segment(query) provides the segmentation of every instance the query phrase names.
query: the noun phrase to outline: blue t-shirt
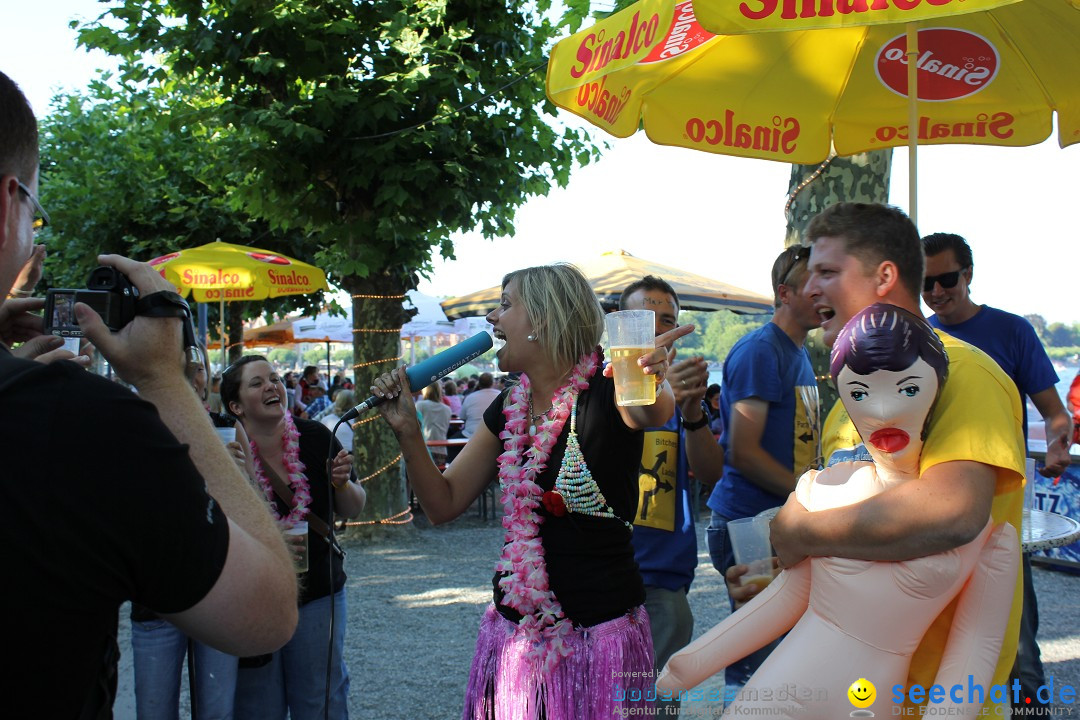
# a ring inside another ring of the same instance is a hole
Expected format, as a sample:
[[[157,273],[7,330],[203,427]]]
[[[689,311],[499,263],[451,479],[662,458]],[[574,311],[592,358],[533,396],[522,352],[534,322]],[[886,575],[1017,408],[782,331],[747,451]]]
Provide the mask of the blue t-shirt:
[[[951,325],[944,325],[935,314],[928,321],[930,325],[972,345],[989,355],[1016,384],[1022,399],[1055,386],[1059,379],[1050,359],[1031,324],[1023,317],[984,305],[973,317],[963,322]],[[1027,412],[1026,403],[1022,403],[1024,437],[1027,438]]]
[[[766,423],[760,446],[782,465],[791,469],[793,479],[809,468],[817,466],[820,455],[820,430],[818,392],[815,377],[807,351],[793,342],[775,323],[771,322],[741,338],[732,349],[724,362],[720,406],[723,418],[730,418],[733,405],[742,399],[757,398],[769,404]],[[781,505],[787,499],[765,491],[725,462],[723,475],[713,491],[707,504],[715,512],[730,519],[753,516],[766,509]],[[730,428],[726,427],[720,439],[726,458],[730,458]]]
[[[639,494],[632,541],[636,560],[646,586],[656,586],[671,590],[688,588],[693,579],[697,561],[697,545],[687,461],[683,442],[681,412],[677,411],[665,426],[646,430],[639,471]]]

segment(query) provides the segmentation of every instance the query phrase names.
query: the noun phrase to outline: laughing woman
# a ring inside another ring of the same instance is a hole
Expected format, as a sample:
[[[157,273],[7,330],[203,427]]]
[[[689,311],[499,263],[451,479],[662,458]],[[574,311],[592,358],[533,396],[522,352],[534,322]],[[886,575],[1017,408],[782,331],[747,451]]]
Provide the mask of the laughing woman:
[[[483,424],[445,472],[440,473],[427,453],[403,368],[376,378],[371,392],[394,400],[379,407],[399,439],[414,492],[432,523],[446,522],[460,515],[496,477],[501,485],[506,540],[493,577],[494,601],[483,616],[465,700],[464,717],[468,720],[568,720],[609,717],[631,705],[644,705],[651,688],[652,650],[642,582],[632,555],[631,525],[636,509],[642,428],[663,425],[674,412],[674,397],[664,378],[669,365],[662,344],[693,330],[689,325],[657,338],[657,349],[638,360],[658,380],[655,404],[624,408],[615,405],[613,381],[603,373],[597,346],[603,330],[603,312],[585,278],[574,266],[560,264],[514,271],[503,279],[501,304],[487,318],[505,344],[497,354],[500,370],[521,373],[520,382],[500,394],[486,411]]]
[[[245,356],[224,371],[221,390],[224,407],[241,422],[250,439],[256,479],[284,530],[300,520],[308,523],[308,569],[298,576],[300,588],[300,621],[291,641],[254,668],[242,661],[237,686],[235,709],[237,719],[284,720],[287,714],[294,720],[323,719],[327,679],[327,644],[330,633],[331,602],[335,614],[329,716],[337,720],[347,719],[348,673],[342,655],[346,618],[345,577],[340,556],[333,554],[324,538],[328,531],[330,494],[337,516],[354,517],[364,508],[365,491],[352,477],[352,458],[327,427],[317,422],[293,417],[287,409],[285,388],[278,373],[261,356]],[[331,477],[327,478],[326,464],[332,446],[334,454]]]

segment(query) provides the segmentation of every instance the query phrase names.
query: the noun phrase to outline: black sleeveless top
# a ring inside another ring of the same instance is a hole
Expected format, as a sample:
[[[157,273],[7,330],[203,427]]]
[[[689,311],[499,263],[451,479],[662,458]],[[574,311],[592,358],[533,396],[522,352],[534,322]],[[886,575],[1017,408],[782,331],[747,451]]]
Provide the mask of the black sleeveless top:
[[[643,432],[626,428],[615,406],[613,379],[603,377],[599,367],[587,387],[579,394],[577,402],[577,434],[588,467],[609,504],[619,519],[603,518],[571,513],[558,518],[541,506],[536,510],[541,520],[540,531],[550,586],[566,615],[576,626],[589,627],[618,617],[644,602],[644,589],[631,542],[631,531],[620,519],[632,522],[636,514],[638,494],[638,468],[642,450]],[[553,488],[564,453],[571,423],[568,418],[544,469],[535,481],[546,492]],[[498,438],[506,422],[503,412],[506,389],[492,403],[483,416],[487,427]],[[503,616],[515,623],[522,618],[517,611],[501,604],[504,593],[498,585],[505,573],[496,573],[493,581],[495,606]]]

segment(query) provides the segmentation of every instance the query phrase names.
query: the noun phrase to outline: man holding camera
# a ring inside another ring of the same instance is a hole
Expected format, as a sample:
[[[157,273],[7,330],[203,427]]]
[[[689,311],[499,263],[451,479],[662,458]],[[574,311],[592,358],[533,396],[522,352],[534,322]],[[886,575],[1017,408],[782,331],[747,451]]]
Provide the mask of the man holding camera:
[[[41,299],[16,297],[0,300],[0,432],[6,452],[1,479],[6,521],[0,524],[0,541],[8,550],[7,589],[3,596],[4,634],[12,656],[0,693],[11,717],[109,717],[116,684],[118,607],[128,598],[146,605],[195,638],[235,655],[252,655],[275,650],[291,637],[297,621],[295,575],[286,548],[263,503],[244,479],[207,420],[205,411],[183,374],[181,319],[138,316],[117,332],[111,332],[93,310],[80,302],[73,308],[80,327],[122,378],[137,388],[139,395],[88,373],[70,361],[39,363],[71,356],[42,334]],[[6,298],[33,251],[33,230],[49,220],[38,200],[37,123],[23,94],[7,76],[0,72],[0,298]],[[98,261],[126,275],[144,297],[175,289],[148,266],[120,256],[101,256]],[[23,343],[13,354],[6,346]]]

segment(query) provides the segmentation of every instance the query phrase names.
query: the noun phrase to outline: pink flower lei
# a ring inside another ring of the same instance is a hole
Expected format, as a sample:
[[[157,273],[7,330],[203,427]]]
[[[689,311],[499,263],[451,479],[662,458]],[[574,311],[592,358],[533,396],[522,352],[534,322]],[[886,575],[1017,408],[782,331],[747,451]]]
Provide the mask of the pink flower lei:
[[[552,411],[537,428],[535,435],[530,435],[529,398],[532,386],[527,375],[522,375],[520,383],[511,389],[504,411],[506,425],[500,435],[505,451],[498,457],[499,477],[503,492],[505,543],[495,571],[507,574],[498,582],[504,593],[502,602],[522,614],[519,626],[534,645],[528,656],[541,658],[545,673],[555,667],[561,657],[568,656],[573,651],[563,641],[573,630],[549,584],[539,527],[543,520],[536,511],[541,503],[542,490],[535,480],[542,471],[570,413],[575,396],[587,386],[599,363],[596,352],[582,358],[572,371],[569,381],[556,391],[552,399]]]
[[[299,459],[299,433],[295,426],[290,413],[286,412],[284,418],[285,430],[282,436],[282,464],[286,471],[288,484],[293,493],[293,506],[289,514],[284,520],[285,525],[291,525],[305,518],[312,500],[308,480],[304,474],[305,466]],[[268,477],[266,475],[255,440],[250,440],[256,479],[270,504],[271,511],[278,522],[282,520],[275,501],[277,496]]]

